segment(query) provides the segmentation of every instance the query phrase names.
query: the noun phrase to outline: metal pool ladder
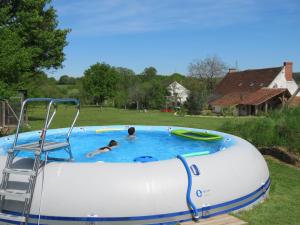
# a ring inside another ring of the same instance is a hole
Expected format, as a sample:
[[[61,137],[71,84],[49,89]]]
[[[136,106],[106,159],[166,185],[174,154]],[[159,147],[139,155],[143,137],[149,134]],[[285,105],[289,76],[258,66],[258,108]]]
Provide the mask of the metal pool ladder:
[[[72,156],[71,147],[69,142],[69,138],[76,121],[79,115],[80,105],[79,101],[76,99],[63,99],[41,98],[30,98],[25,100],[22,104],[21,110],[18,122],[18,124],[12,149],[9,149],[3,173],[0,189],[0,219],[6,221],[16,221],[23,225],[27,225],[33,196],[38,172],[43,162],[40,157],[44,154],[47,156],[48,152],[51,152],[59,150],[65,150],[69,156],[69,160],[72,160]],[[45,122],[38,142],[35,142],[23,144],[18,144],[18,139],[20,128],[24,122],[24,112],[28,104],[33,102],[42,102],[47,103]],[[64,142],[46,142],[46,133],[57,111],[57,105],[61,103],[70,104],[74,104],[77,111],[73,121],[68,131]],[[34,160],[32,169],[22,168],[14,168],[14,162],[17,154],[22,151],[34,154]],[[9,188],[10,174],[27,176],[28,180],[26,183],[26,190],[13,189]],[[10,200],[22,202],[23,206],[22,212],[11,214],[4,211],[5,201]]]

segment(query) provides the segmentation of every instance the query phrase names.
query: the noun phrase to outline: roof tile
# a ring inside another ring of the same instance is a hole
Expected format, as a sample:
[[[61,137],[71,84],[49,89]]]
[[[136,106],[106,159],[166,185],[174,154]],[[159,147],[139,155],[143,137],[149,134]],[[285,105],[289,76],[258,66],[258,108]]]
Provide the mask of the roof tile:
[[[241,71],[228,73],[223,79],[217,86],[215,90],[215,93],[220,95],[224,95],[229,93],[238,92],[254,92],[261,88],[266,87],[268,87],[271,82],[275,79],[282,69],[282,67],[276,67],[274,68],[270,68],[250,70]]]

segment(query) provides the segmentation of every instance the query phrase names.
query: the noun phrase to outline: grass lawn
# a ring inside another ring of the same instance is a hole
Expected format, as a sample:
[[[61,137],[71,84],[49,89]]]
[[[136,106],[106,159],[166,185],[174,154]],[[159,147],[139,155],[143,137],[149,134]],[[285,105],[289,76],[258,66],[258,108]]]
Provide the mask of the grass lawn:
[[[272,158],[268,157],[267,160],[271,176],[271,185],[269,198],[262,204],[260,204],[253,209],[249,211],[242,212],[236,215],[242,219],[248,222],[249,225],[300,225],[300,169],[284,164]]]
[[[242,219],[249,222],[249,225],[300,225],[300,170],[290,166],[280,163],[273,159],[268,158],[268,163],[271,175],[271,182],[270,197],[265,203],[261,204],[249,211],[236,214]],[[99,125],[133,124],[148,125],[168,125],[192,127],[218,130],[225,121],[232,120],[244,120],[250,118],[222,118],[188,117],[176,117],[172,114],[168,113],[162,113],[158,111],[150,111],[146,113],[129,110],[124,110],[109,108],[103,108],[101,112],[98,107],[83,107],[76,126]],[[71,116],[75,112],[68,107],[62,106],[59,110],[65,113],[58,112],[57,118],[53,122],[53,128],[66,127],[70,126]],[[31,130],[41,129],[42,124],[42,108],[30,109]]]
[[[82,107],[79,118],[76,126],[101,125],[164,125],[183,126],[196,128],[213,129],[218,130],[225,121],[232,120],[232,118],[225,118],[221,117],[217,118],[207,117],[177,117],[170,113],[164,113],[157,111],[152,110],[145,113],[134,110],[126,110],[111,108],[102,108],[102,110],[98,107]],[[58,109],[57,118],[53,121],[52,128],[65,127],[69,127],[74,114],[74,109],[70,107],[63,106]],[[29,112],[30,125],[32,130],[41,129],[42,123],[44,116],[44,110],[40,107],[41,108],[30,109]],[[244,120],[247,118],[233,118],[236,120]]]

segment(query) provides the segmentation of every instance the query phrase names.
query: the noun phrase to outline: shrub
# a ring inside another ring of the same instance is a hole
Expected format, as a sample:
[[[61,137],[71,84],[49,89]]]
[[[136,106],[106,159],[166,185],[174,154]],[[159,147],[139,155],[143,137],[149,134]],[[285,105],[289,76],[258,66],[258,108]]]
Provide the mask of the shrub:
[[[242,137],[256,145],[260,147],[281,146],[287,147],[291,151],[300,153],[300,128],[299,124],[300,112],[300,107],[296,108],[290,109],[285,109],[282,111],[275,111],[263,118],[257,118],[249,120],[243,122],[231,121],[224,123],[221,129],[226,132],[234,134]]]

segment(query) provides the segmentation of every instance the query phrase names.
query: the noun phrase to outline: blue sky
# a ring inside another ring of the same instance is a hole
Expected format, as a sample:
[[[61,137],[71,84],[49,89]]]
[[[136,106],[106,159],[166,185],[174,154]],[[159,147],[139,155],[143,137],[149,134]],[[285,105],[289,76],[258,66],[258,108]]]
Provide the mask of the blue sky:
[[[97,62],[105,62],[114,66],[122,66],[132,69],[137,73],[142,72],[145,67],[153,66],[157,69],[159,74],[171,74],[175,72],[188,74],[188,65],[195,60],[204,58],[208,56],[217,55],[223,59],[229,66],[234,67],[237,62],[239,70],[254,68],[272,67],[281,66],[284,60],[294,61],[294,71],[300,71],[300,0],[180,0],[61,0],[53,0],[52,4],[58,13],[59,27],[73,29],[68,38],[69,45],[65,48],[66,58],[63,69],[49,71],[50,76],[58,77],[64,74],[80,77],[89,66]]]

